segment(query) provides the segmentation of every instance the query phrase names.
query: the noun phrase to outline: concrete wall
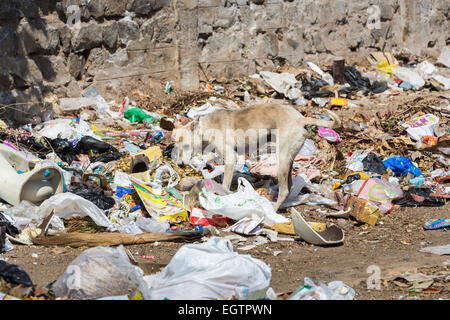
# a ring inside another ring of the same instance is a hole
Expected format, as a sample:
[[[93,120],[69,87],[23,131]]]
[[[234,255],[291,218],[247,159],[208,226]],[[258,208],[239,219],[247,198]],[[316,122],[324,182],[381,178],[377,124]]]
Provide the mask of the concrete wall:
[[[51,93],[57,96],[78,96],[84,91],[97,87],[106,98],[116,98],[138,82],[150,78],[169,80],[186,89],[196,89],[201,78],[227,78],[250,74],[262,69],[269,69],[285,62],[300,66],[304,61],[325,62],[332,61],[335,56],[361,57],[384,46],[391,51],[408,50],[417,55],[428,54],[436,56],[449,41],[448,27],[450,2],[443,0],[227,0],[0,0],[0,104],[40,102]],[[37,114],[42,116],[45,105],[38,103],[2,108],[1,115],[24,123]],[[72,5],[81,8],[80,23],[72,25],[76,18]]]

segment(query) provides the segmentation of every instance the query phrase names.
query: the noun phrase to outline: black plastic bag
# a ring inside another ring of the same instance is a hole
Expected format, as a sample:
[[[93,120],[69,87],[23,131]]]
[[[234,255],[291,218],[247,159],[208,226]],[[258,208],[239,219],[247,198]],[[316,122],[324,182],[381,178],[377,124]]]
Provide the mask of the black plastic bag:
[[[20,234],[20,231],[6,219],[2,213],[0,213],[0,226],[5,226],[6,233],[13,237],[14,237],[19,234]]]
[[[27,137],[26,139],[22,139],[17,137],[13,135],[8,134],[4,132],[0,132],[0,139],[1,141],[8,140],[20,143],[21,145],[27,149],[32,152],[38,153],[38,155],[41,159],[45,159],[45,154],[49,153],[52,151],[51,150],[40,143],[36,141],[36,139],[32,136]]]
[[[101,162],[106,163],[120,159],[123,155],[123,153],[119,152],[115,152],[111,153],[103,154],[102,155],[94,157],[91,157],[90,160],[91,163],[97,162]]]
[[[387,83],[378,81],[374,81],[370,87],[370,91],[377,94],[377,93],[381,93],[387,90],[388,86]]]
[[[118,150],[114,147],[107,143],[90,136],[84,136],[78,143],[75,149],[75,150],[77,154],[90,154],[91,151],[96,154],[100,154],[113,152],[118,152]]]
[[[75,188],[70,191],[70,192],[75,194],[85,199],[90,201],[96,205],[99,208],[103,210],[111,209],[114,205],[115,204],[115,200],[111,197],[107,197],[102,191],[97,191],[90,188],[84,185]]]
[[[301,88],[302,92],[306,93],[305,94],[305,98],[307,99],[311,99],[317,97],[334,97],[334,93],[328,90],[319,90],[323,87],[329,85],[326,81],[320,79],[318,80],[313,80],[308,83],[304,83]]]
[[[351,184],[353,182],[361,179],[361,175],[357,173],[355,174],[351,174],[353,175],[348,176],[345,182],[345,184]]]
[[[351,95],[355,92],[359,91],[359,88],[357,87],[351,86],[349,87],[344,87],[338,90],[338,94],[341,96],[347,96]]]
[[[60,159],[61,159],[65,162],[66,162],[70,165],[72,162],[77,160],[76,155],[76,151],[72,143],[70,142],[66,139],[57,138],[55,139],[48,139],[49,142],[53,149]]]
[[[445,199],[441,197],[431,197],[432,190],[430,188],[414,187],[410,187],[405,193],[404,197],[394,202],[394,204],[402,206],[411,207],[417,207],[421,206],[428,207],[437,207],[445,205]]]
[[[373,172],[379,174],[385,174],[387,171],[387,169],[382,162],[375,153],[370,153],[362,160],[363,166],[363,170],[366,171]]]
[[[10,264],[4,261],[0,260],[0,278],[4,280],[8,283],[15,286],[22,285],[25,287],[33,287],[33,283],[27,273],[17,265]]]
[[[352,86],[360,88],[366,87],[364,88],[370,88],[370,80],[367,78],[363,78],[360,72],[355,68],[350,66],[346,66],[345,69],[345,78],[348,83]]]

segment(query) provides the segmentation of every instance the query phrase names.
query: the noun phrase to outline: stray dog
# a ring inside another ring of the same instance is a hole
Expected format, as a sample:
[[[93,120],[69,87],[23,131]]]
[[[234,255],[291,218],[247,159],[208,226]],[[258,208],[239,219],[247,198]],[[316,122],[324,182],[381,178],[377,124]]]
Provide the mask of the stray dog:
[[[172,139],[175,143],[172,155],[177,164],[187,164],[191,158],[187,153],[195,149],[200,154],[203,150],[203,142],[208,142],[215,147],[215,150],[225,158],[225,166],[223,186],[226,190],[230,189],[237,157],[235,136],[231,137],[233,132],[256,132],[257,139],[269,131],[275,130],[276,134],[278,153],[278,177],[279,191],[277,201],[274,207],[276,212],[288,196],[292,182],[291,172],[294,159],[301,149],[306,139],[306,125],[315,125],[321,127],[335,128],[340,127],[341,122],[338,116],[329,110],[325,110],[330,114],[332,121],[305,117],[292,106],[277,104],[256,104],[251,106],[234,110],[218,110],[213,113],[197,118],[187,125],[180,127],[176,127],[172,133]]]

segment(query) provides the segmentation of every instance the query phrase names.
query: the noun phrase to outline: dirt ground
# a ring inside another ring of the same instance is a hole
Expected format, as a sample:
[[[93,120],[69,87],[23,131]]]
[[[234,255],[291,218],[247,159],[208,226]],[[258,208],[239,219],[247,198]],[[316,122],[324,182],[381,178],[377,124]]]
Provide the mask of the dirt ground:
[[[292,242],[283,241],[271,242],[248,251],[237,251],[265,261],[270,265],[272,272],[271,286],[281,299],[289,293],[302,286],[304,277],[326,283],[336,280],[340,280],[354,288],[356,292],[356,299],[373,300],[418,299],[450,299],[450,264],[449,257],[419,252],[424,247],[450,244],[450,233],[447,229],[433,230],[426,230],[422,228],[426,219],[450,218],[450,204],[443,207],[435,208],[400,208],[379,219],[380,223],[373,227],[359,224],[351,220],[339,221],[339,225],[345,230],[345,240],[342,245],[331,247],[322,247],[308,244],[299,240]],[[50,248],[35,246],[30,247],[15,245],[15,249],[0,256],[9,262],[21,266],[30,276],[34,283],[44,286],[56,280],[64,271],[71,261],[77,257],[85,248],[64,248],[56,247]],[[157,246],[153,244],[126,246],[138,261],[144,262],[140,255],[154,255],[157,259],[147,263],[146,274],[151,274],[167,264],[183,243],[160,242]],[[410,293],[407,286],[400,286],[392,281],[397,271],[401,273],[407,271],[433,275],[437,277],[431,288],[430,293]],[[298,211],[309,221],[337,223],[336,218],[328,218],[311,206],[297,206]],[[380,266],[381,272],[381,290],[368,290],[366,282],[371,274],[367,273],[367,268],[372,265]],[[247,244],[252,244],[254,237],[249,237]],[[274,256],[274,251],[282,251],[280,255]],[[279,237],[296,237],[279,234]],[[32,257],[33,253],[39,254],[37,258]],[[221,232],[220,236],[225,236],[229,234]],[[235,251],[237,246],[234,242]]]

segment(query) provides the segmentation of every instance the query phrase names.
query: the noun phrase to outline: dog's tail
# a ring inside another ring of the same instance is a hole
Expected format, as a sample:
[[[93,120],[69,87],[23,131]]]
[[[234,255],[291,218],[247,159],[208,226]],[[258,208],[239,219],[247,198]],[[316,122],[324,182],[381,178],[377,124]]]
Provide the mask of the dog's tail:
[[[315,125],[321,127],[333,128],[337,128],[341,126],[341,122],[339,117],[336,114],[329,110],[324,110],[329,114],[332,119],[333,120],[326,120],[314,118],[306,118],[303,120],[306,125]]]

